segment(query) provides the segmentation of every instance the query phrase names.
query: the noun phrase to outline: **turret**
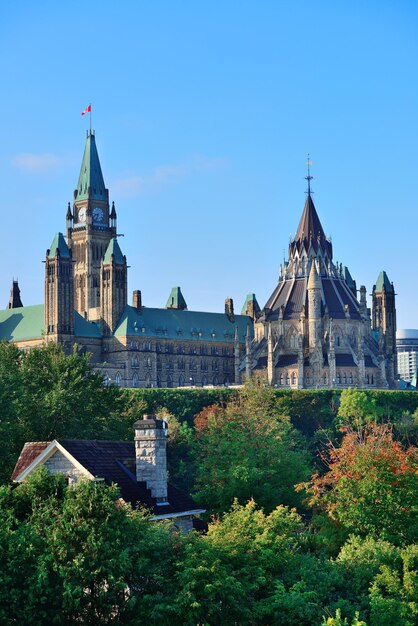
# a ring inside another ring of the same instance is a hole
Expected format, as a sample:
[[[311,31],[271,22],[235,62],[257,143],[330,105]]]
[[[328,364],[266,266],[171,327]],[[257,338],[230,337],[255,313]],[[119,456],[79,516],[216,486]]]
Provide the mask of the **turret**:
[[[312,260],[307,288],[308,298],[308,313],[309,335],[309,346],[311,351],[320,346],[322,334],[321,332],[322,328],[321,312],[322,296],[321,281],[316,269],[315,259]]]
[[[74,334],[74,320],[73,301],[74,297],[72,256],[62,233],[57,233],[54,238],[50,249],[46,251],[45,272],[45,334],[47,339],[52,338],[55,340],[70,339]]]
[[[101,266],[100,296],[101,306],[101,316],[104,334],[109,335],[115,330],[117,323],[123,311],[127,304],[127,265],[126,258],[122,253],[116,238],[113,238],[109,244],[103,259]]]

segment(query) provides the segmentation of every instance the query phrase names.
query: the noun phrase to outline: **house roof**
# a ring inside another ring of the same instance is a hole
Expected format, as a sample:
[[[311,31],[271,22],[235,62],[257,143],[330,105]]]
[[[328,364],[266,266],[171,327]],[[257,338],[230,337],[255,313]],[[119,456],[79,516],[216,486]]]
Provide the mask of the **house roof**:
[[[123,312],[114,333],[115,337],[122,337],[128,335],[165,338],[172,339],[195,340],[209,342],[221,342],[234,343],[235,329],[238,328],[238,335],[241,342],[245,341],[247,330],[247,325],[250,324],[251,339],[253,335],[253,327],[251,317],[240,315],[236,315],[232,323],[225,313],[216,313],[200,312],[176,309],[163,309],[143,307],[138,312],[134,307],[127,305]]]
[[[168,504],[158,505],[144,482],[137,482],[135,471],[135,442],[90,440],[78,440],[58,439],[57,442],[93,476],[104,479],[105,484],[118,484],[123,499],[135,507],[139,504],[148,507],[154,515],[166,515],[198,510],[199,508],[195,501],[172,485],[168,484]],[[51,442],[30,442],[25,444],[12,475],[12,479],[16,480],[25,469],[49,446]]]

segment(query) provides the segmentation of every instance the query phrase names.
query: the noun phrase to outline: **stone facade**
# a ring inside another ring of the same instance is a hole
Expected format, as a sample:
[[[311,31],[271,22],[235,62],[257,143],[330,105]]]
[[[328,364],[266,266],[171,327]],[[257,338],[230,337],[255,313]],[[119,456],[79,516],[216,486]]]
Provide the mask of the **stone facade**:
[[[271,385],[284,388],[357,387],[396,387],[396,348],[394,339],[396,330],[396,316],[394,291],[385,274],[386,282],[380,276],[373,290],[373,326],[366,300],[366,287],[360,286],[360,300],[357,300],[356,284],[346,267],[333,262],[332,243],[326,238],[308,188],[308,195],[295,238],[290,242],[288,260],[281,266],[279,282],[254,324],[254,340],[249,347],[250,357],[241,366],[248,376],[255,372],[265,375]]]
[[[87,474],[73,464],[61,451],[58,450],[50,457],[43,464],[50,473],[57,473],[64,474],[67,478],[70,484],[75,483],[80,479],[86,478]]]

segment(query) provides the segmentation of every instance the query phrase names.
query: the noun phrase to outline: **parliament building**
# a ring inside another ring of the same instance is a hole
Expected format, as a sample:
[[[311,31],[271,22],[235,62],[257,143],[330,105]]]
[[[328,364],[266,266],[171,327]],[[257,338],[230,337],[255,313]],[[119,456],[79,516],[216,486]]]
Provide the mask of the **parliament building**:
[[[394,287],[384,271],[380,273],[372,294],[372,312],[367,307],[365,286],[360,287],[358,301],[356,284],[346,267],[333,263],[332,243],[325,235],[311,196],[309,172],[307,197],[295,238],[289,245],[288,260],[282,265],[278,283],[262,311],[254,294],[248,294],[240,315],[235,313],[232,299],[226,298],[224,313],[189,311],[180,287],[173,287],[164,308],[151,308],[142,303],[141,290],[134,290],[129,305],[127,287],[128,265],[117,238],[117,215],[114,201],[110,203],[99,160],[94,133],[89,131],[87,137],[78,183],[66,215],[66,237],[61,232],[55,235],[45,257],[44,305],[22,306],[18,283],[14,280],[7,309],[0,312],[0,339],[14,342],[24,350],[50,341],[59,342],[70,352],[76,343],[79,352],[90,352],[93,366],[103,374],[105,384],[113,383],[123,387],[170,387],[240,384],[254,374],[267,378],[270,384],[281,388],[358,387],[396,388],[396,316]]]

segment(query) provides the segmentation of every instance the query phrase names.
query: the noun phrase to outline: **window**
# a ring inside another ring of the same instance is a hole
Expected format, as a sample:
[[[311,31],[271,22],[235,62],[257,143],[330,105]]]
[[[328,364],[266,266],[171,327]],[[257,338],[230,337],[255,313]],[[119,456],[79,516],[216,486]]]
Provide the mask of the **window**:
[[[181,374],[179,377],[179,387],[183,387],[185,383],[185,380],[183,375]]]
[[[349,384],[352,385],[353,385],[353,374],[351,371],[349,374]]]
[[[297,380],[296,375],[295,371],[294,373],[293,371],[292,378],[292,385],[296,385]]]
[[[219,384],[218,382],[218,378],[215,374],[215,376],[213,376],[213,385],[215,386]]]
[[[284,378],[283,374],[280,374],[279,384],[282,385],[284,385]]]
[[[288,371],[286,374],[286,385],[290,385],[290,377]]]
[[[342,376],[342,381],[345,386],[347,383],[347,376],[345,371]]]
[[[202,378],[202,386],[206,386],[208,384],[207,382],[207,378],[208,377],[204,376]]]
[[[337,379],[336,377],[337,384],[341,384],[341,377],[340,373],[337,373]]]
[[[173,387],[173,380],[171,375],[168,375],[167,378],[167,387],[169,388]]]
[[[136,372],[135,371],[132,377],[132,387],[135,387],[133,388],[139,387],[139,380],[138,376]]]
[[[122,380],[121,374],[118,371],[115,377],[115,383],[117,386],[121,386]]]

